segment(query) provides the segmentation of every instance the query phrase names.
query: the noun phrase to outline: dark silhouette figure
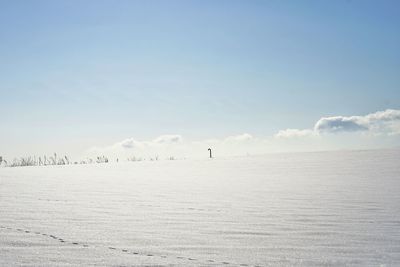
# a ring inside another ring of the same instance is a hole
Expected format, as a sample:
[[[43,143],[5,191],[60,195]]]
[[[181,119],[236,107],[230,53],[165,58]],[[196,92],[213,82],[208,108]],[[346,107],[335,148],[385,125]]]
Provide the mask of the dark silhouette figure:
[[[212,158],[212,153],[211,148],[208,148],[209,153],[209,157]]]

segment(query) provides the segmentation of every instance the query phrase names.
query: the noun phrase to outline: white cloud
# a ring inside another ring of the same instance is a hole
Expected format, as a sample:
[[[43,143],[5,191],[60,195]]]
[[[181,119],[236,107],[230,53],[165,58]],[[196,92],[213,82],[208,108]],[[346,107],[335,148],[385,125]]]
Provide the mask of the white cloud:
[[[232,136],[227,137],[224,141],[227,142],[239,142],[248,141],[253,139],[253,136],[247,133],[244,133],[244,134]]]
[[[129,150],[130,149],[141,149],[146,147],[150,147],[158,145],[167,145],[174,144],[182,142],[182,136],[178,135],[162,135],[150,141],[140,141],[136,140],[133,138],[129,138],[117,143],[112,146],[112,148],[120,148]]]
[[[316,134],[313,130],[306,129],[302,130],[298,129],[287,129],[285,130],[280,130],[275,136],[275,137],[280,138],[286,138],[299,137],[312,136]]]
[[[162,144],[169,144],[178,143],[182,142],[182,136],[178,135],[163,135],[153,140],[153,143]]]
[[[382,111],[378,111],[378,112],[367,115],[366,118],[370,121],[396,121],[400,120],[400,110],[386,109],[388,110]]]
[[[165,152],[173,153],[176,146],[181,144],[183,139],[180,135],[163,135],[151,140],[146,140],[140,141],[133,138],[129,138],[121,141],[109,146],[98,147],[94,147],[86,151],[85,155],[88,156],[106,155],[118,157],[137,156],[155,156],[161,154],[169,154]]]
[[[131,138],[123,140],[119,143],[115,144],[115,146],[119,146],[125,149],[131,149],[139,147],[143,145],[141,142],[137,141],[132,138]]]
[[[322,133],[326,132],[328,133],[347,132],[364,131],[368,130],[368,125],[364,125],[360,119],[360,117],[355,116],[351,117],[347,117],[338,116],[334,117],[328,117],[322,118],[318,120],[314,127],[314,131],[317,132]]]
[[[312,129],[288,129],[279,131],[274,137],[287,138],[309,136],[314,136],[322,134],[332,133],[336,134],[343,133],[360,132],[373,135],[393,135],[400,134],[400,110],[389,109],[384,111],[380,111],[363,116],[341,116],[323,117],[317,121]]]
[[[318,132],[329,132],[333,133],[340,132],[353,132],[358,131],[367,132],[373,134],[394,134],[399,133],[400,129],[399,125],[400,121],[400,110],[389,109],[384,111],[380,111],[363,116],[351,116],[349,117],[341,116],[322,118],[315,124],[314,130]]]

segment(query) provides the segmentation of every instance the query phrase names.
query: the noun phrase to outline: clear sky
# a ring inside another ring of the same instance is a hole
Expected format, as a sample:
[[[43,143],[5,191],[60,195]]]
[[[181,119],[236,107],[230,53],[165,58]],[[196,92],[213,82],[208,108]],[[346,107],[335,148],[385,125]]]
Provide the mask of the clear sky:
[[[400,1],[136,1],[9,1],[0,0],[0,155],[42,154],[51,151],[73,154],[94,146],[107,146],[125,139],[151,140],[163,134],[178,134],[189,140],[217,139],[247,133],[260,138],[271,136],[284,129],[311,129],[322,117],[365,115],[389,109],[400,110]],[[400,144],[397,139],[389,144]]]

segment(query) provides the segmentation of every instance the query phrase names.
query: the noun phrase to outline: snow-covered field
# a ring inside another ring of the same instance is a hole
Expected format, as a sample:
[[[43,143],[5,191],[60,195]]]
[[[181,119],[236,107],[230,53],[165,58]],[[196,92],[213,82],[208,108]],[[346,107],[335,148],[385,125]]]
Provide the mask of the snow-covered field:
[[[37,167],[0,168],[0,266],[6,266],[199,266],[270,266],[284,265],[319,266],[323,265],[400,266],[400,150],[305,153],[196,160],[187,160]]]

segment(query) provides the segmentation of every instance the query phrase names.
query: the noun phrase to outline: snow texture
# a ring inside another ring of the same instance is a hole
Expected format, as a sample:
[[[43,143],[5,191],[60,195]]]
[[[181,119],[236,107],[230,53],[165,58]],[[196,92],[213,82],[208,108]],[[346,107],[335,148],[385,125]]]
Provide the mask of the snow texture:
[[[396,266],[400,265],[400,150],[322,152],[195,160],[140,162],[38,167],[0,168],[0,266],[294,266]]]

